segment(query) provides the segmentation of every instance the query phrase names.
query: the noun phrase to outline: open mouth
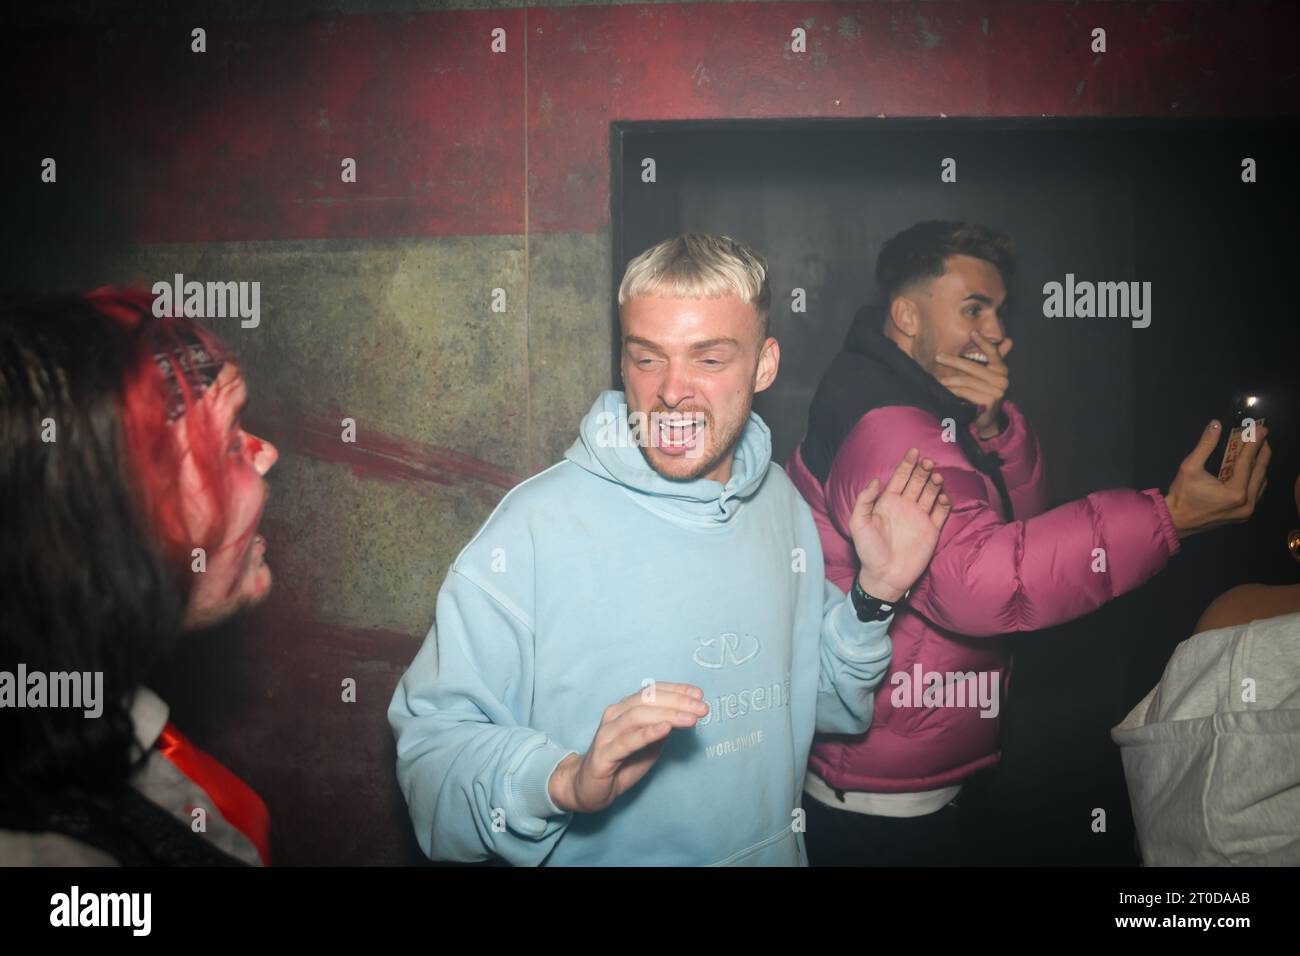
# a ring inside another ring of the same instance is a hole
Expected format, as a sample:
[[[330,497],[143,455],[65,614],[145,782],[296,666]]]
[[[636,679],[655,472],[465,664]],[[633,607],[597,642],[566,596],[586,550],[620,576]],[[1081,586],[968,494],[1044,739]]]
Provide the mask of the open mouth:
[[[656,418],[658,429],[657,435],[659,447],[672,450],[684,449],[693,444],[705,426],[703,414],[687,414],[681,415],[661,415]]]
[[[961,357],[985,366],[989,365],[989,357],[981,351],[972,351],[963,353]]]
[[[266,564],[265,558],[267,547],[267,543],[265,538],[260,532],[254,535],[251,551],[251,562],[254,567],[260,567]]]

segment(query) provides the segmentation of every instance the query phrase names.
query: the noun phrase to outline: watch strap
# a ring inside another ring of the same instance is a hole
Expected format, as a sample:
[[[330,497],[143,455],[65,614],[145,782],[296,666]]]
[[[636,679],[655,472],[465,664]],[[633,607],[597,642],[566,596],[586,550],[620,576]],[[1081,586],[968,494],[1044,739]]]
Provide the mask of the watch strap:
[[[873,597],[864,591],[855,575],[850,595],[854,608],[860,621],[865,622],[881,621],[893,614],[898,604],[907,597],[910,590],[904,594],[903,598],[896,601],[889,602]]]

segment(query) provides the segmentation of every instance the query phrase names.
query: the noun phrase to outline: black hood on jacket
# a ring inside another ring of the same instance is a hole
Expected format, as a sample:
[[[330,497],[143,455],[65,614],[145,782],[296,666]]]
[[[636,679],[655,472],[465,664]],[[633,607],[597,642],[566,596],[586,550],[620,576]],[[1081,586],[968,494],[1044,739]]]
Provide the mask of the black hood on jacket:
[[[1000,470],[1001,460],[996,454],[983,452],[968,428],[979,412],[977,406],[951,393],[883,334],[884,312],[880,305],[866,305],[857,311],[842,350],[834,359],[818,387],[809,410],[808,428],[801,446],[802,461],[820,483],[825,483],[841,444],[863,416],[876,408],[891,406],[914,406],[938,417],[955,419],[957,445],[974,468],[990,477],[998,491],[1008,521],[1013,519],[1011,502]]]

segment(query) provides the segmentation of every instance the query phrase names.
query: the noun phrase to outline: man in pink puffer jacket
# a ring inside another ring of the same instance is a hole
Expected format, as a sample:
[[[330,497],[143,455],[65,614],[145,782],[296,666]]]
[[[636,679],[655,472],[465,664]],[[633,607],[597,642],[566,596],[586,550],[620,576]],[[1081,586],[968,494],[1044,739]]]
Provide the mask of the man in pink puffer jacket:
[[[1012,346],[1000,316],[1015,259],[1010,240],[982,226],[950,222],[924,222],[887,241],[877,263],[877,282],[888,308],[864,307],[856,316],[843,350],[828,369],[812,401],[807,432],[785,468],[811,507],[822,539],[827,577],[847,593],[858,570],[846,523],[857,495],[875,476],[885,479],[909,447],[933,461],[953,508],[930,566],[895,613],[890,676],[877,695],[872,725],[865,735],[817,738],[805,782],[806,844],[812,865],[847,863],[959,863],[955,800],[964,780],[997,763],[999,714],[1010,665],[1006,634],[1048,628],[1081,616],[1152,578],[1179,549],[1179,539],[1195,531],[1248,518],[1261,491],[1269,452],[1263,427],[1229,483],[1221,483],[1203,468],[1219,439],[1219,422],[1211,422],[1164,496],[1158,489],[1101,491],[1046,512],[1047,486],[1039,444],[1019,409],[1003,397],[1010,382],[1005,359]]]

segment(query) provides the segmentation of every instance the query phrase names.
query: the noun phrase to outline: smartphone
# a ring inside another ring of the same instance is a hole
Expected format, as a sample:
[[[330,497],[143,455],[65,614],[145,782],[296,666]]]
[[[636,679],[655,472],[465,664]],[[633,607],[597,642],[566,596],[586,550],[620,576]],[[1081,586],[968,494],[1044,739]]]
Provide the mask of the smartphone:
[[[1241,393],[1232,399],[1232,413],[1227,420],[1230,426],[1218,475],[1219,481],[1228,482],[1235,472],[1235,467],[1247,441],[1257,441],[1256,431],[1265,423],[1263,397],[1255,393]]]

